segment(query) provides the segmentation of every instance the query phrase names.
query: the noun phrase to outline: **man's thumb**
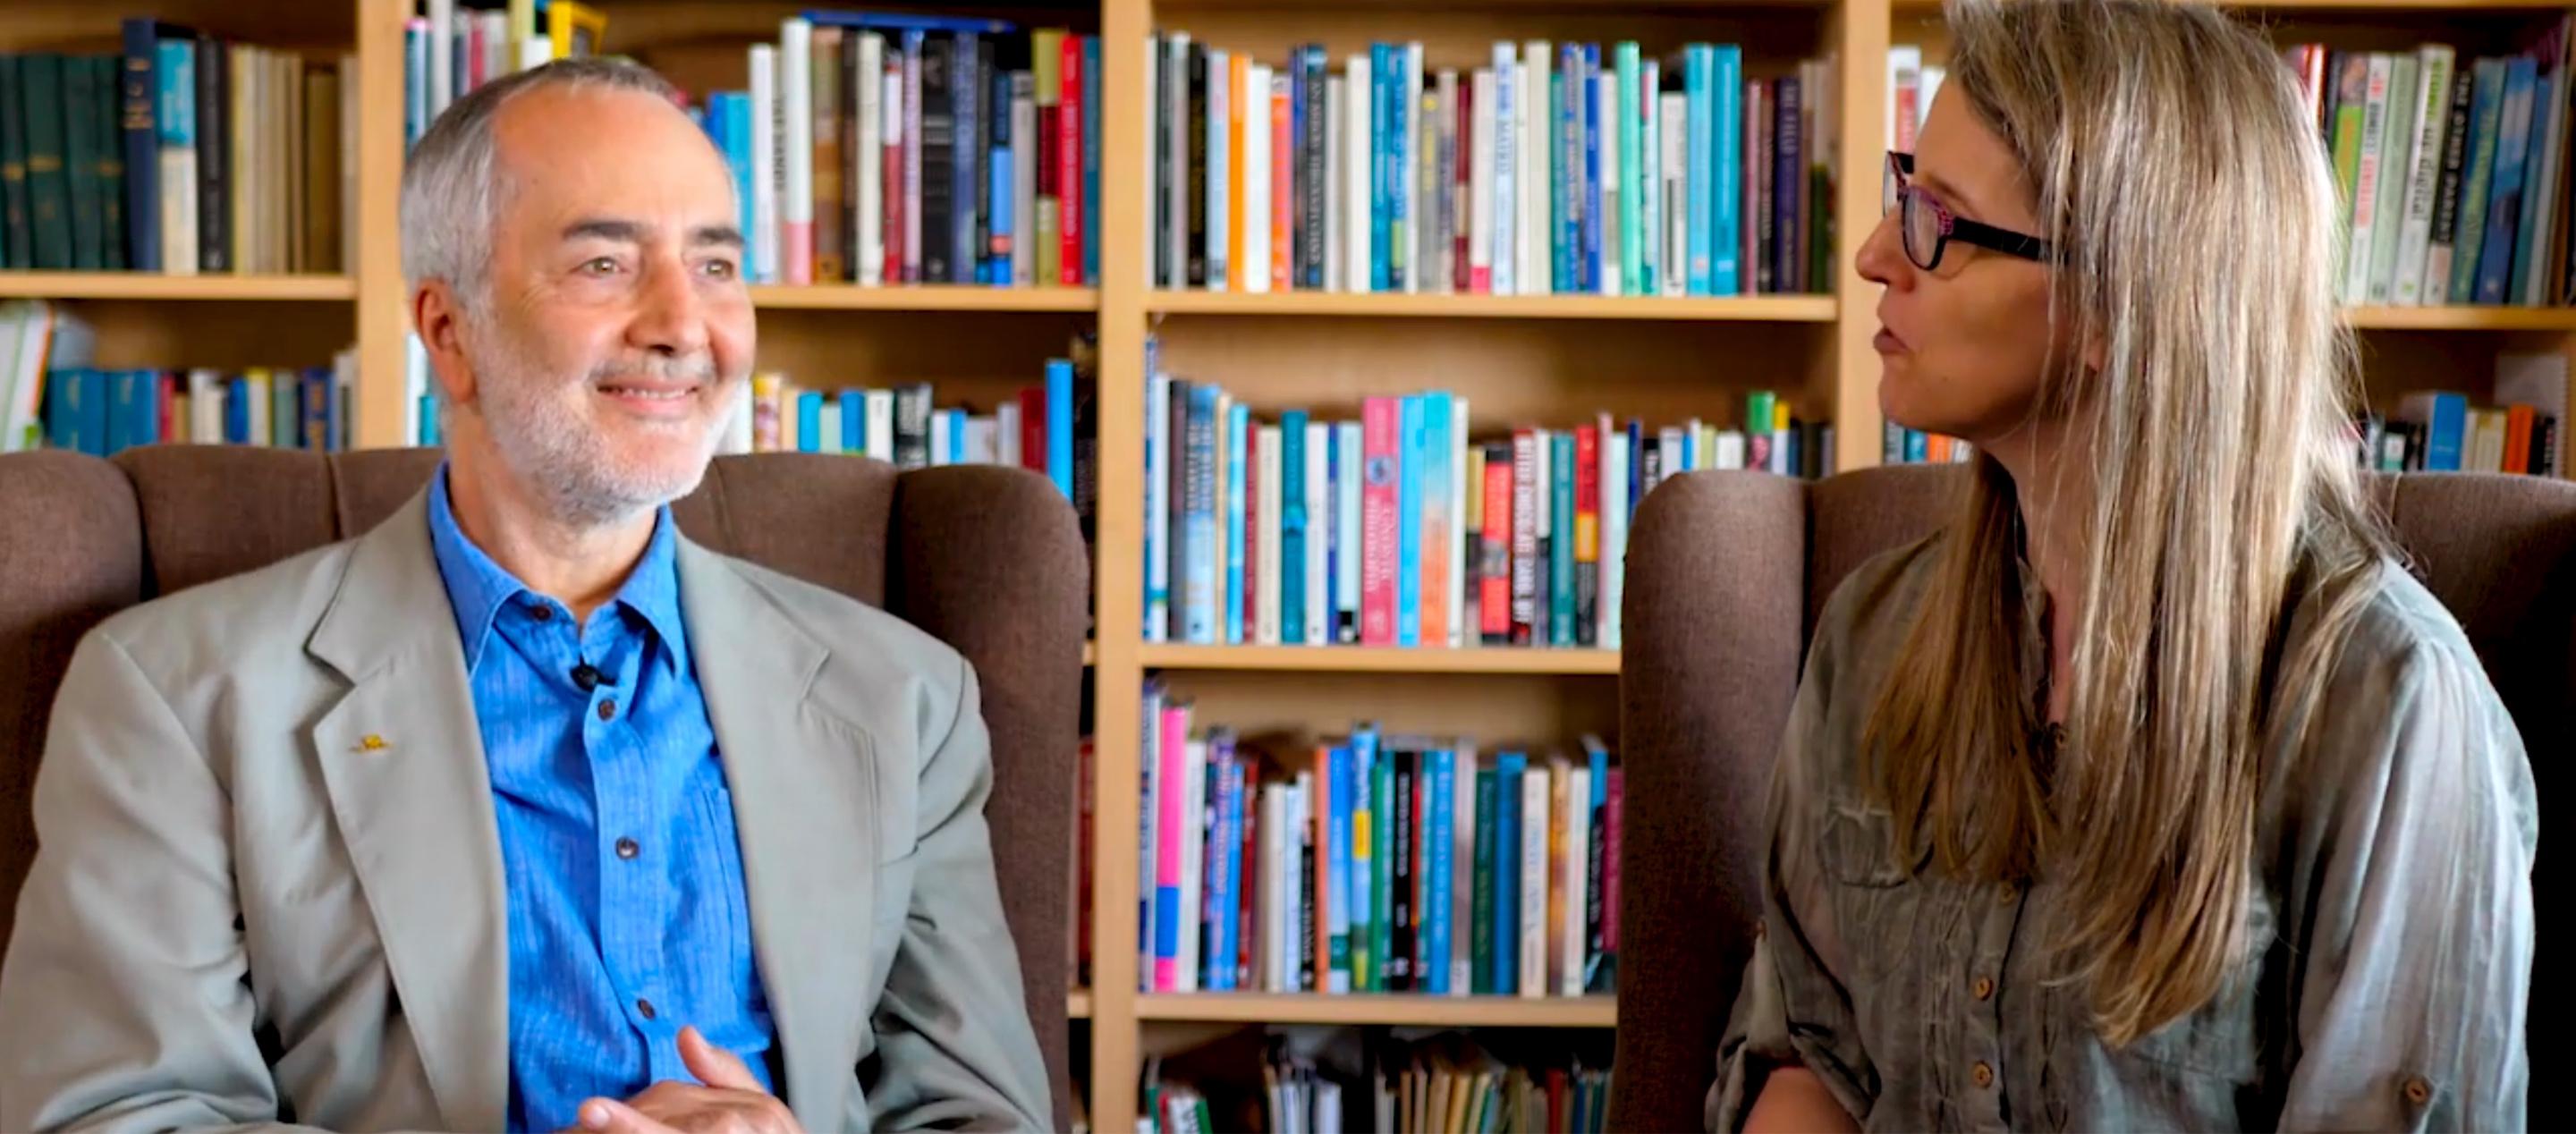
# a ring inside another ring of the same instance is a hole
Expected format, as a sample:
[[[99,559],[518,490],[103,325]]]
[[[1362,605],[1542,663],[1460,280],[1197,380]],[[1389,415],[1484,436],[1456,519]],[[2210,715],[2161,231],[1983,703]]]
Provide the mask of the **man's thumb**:
[[[685,1067],[706,1086],[769,1093],[739,1057],[714,1045],[694,1026],[683,1027],[678,1039],[678,1049]]]

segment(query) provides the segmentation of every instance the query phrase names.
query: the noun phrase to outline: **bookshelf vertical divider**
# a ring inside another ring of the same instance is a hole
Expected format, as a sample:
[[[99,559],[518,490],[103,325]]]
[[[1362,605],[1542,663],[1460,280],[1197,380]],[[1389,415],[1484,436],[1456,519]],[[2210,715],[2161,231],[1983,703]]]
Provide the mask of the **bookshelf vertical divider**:
[[[1842,0],[1829,9],[1827,37],[1840,54],[1837,139],[1840,155],[1835,216],[1835,291],[1840,303],[1835,331],[1832,417],[1836,434],[1835,472],[1871,467],[1880,462],[1882,421],[1876,390],[1879,372],[1874,350],[1876,285],[1859,276],[1856,257],[1879,221],[1882,205],[1881,166],[1886,148],[1888,91],[1887,58],[1891,40],[1892,13],[1889,0]]]
[[[345,235],[349,254],[344,258],[356,282],[355,321],[359,372],[353,430],[357,446],[396,447],[413,443],[405,433],[405,347],[409,315],[400,259],[398,205],[405,150],[405,26],[411,0],[352,0],[360,85],[355,230]]]

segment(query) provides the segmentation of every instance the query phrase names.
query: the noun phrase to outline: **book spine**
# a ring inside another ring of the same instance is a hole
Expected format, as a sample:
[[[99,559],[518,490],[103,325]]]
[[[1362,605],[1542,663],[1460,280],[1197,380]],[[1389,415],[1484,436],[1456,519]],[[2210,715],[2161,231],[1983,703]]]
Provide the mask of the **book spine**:
[[[1330,566],[1332,483],[1330,477],[1331,426],[1320,422],[1307,422],[1304,431],[1303,509],[1305,556],[1299,605],[1302,625],[1299,640],[1305,644],[1322,645],[1330,641]]]
[[[1083,259],[1090,229],[1086,228],[1086,210],[1091,207],[1085,182],[1085,168],[1096,168],[1096,143],[1086,132],[1088,108],[1086,85],[1090,80],[1083,37],[1068,36],[1058,45],[1060,89],[1055,101],[1056,127],[1049,147],[1054,159],[1052,206],[1057,213],[1055,272],[1043,281],[1079,287],[1087,277]]]
[[[1575,645],[1576,541],[1574,537],[1577,514],[1575,490],[1576,475],[1575,438],[1571,433],[1551,433],[1549,461],[1551,499],[1549,508],[1551,549],[1549,560],[1549,637],[1546,644],[1561,647]]]
[[[2452,97],[2453,48],[2428,44],[2418,50],[2417,65],[2419,80],[2413,104],[2415,116],[2411,139],[2401,236],[2390,287],[2390,300],[2401,305],[2420,305],[2423,301],[2422,281],[2428,256],[2447,141],[2445,136]]]
[[[1418,990],[1416,965],[1419,929],[1416,921],[1418,902],[1419,789],[1417,783],[1422,771],[1422,755],[1418,750],[1406,749],[1395,751],[1392,787],[1389,951],[1386,958],[1387,992],[1406,992]]]
[[[1329,203],[1336,186],[1332,177],[1332,158],[1337,152],[1331,136],[1338,121],[1324,47],[1311,43],[1299,50],[1299,69],[1304,93],[1299,174],[1304,179],[1298,200],[1303,234],[1299,254],[1298,286],[1310,291],[1327,288],[1328,254],[1335,246],[1330,238]]]
[[[1537,556],[1538,437],[1533,430],[1523,429],[1514,432],[1511,464],[1513,480],[1509,518],[1511,524],[1510,609],[1509,644],[1517,646],[1532,645],[1537,616],[1536,564]]]
[[[1599,430],[1591,425],[1574,430],[1573,541],[1572,554],[1574,645],[1595,646],[1598,615],[1600,539],[1599,505],[1600,497],[1599,465],[1601,448]]]
[[[2442,151],[2425,261],[2416,291],[2419,303],[2437,305],[2449,302],[2449,282],[2456,252],[2462,190],[2473,116],[2475,80],[2469,68],[2455,67],[2445,95],[2445,123],[2442,130]]]
[[[2481,304],[2507,303],[2518,229],[2521,223],[2536,77],[2534,62],[2527,56],[2515,56],[2508,62],[2503,111],[2501,115],[2493,180],[2487,205],[2483,246],[2479,256],[2474,302]]]
[[[1523,212],[1519,196],[1518,171],[1522,163],[1520,89],[1524,83],[1518,72],[1513,44],[1497,40],[1492,47],[1491,89],[1492,107],[1488,126],[1491,154],[1479,153],[1479,163],[1485,179],[1492,184],[1488,233],[1492,246],[1489,256],[1491,268],[1490,292],[1498,295],[1520,294],[1520,253],[1518,236]]]
[[[1267,128],[1263,144],[1267,146],[1268,160],[1263,168],[1268,180],[1267,214],[1258,221],[1267,228],[1264,262],[1252,265],[1252,271],[1266,273],[1268,291],[1286,291],[1292,286],[1293,238],[1295,151],[1292,147],[1292,126],[1291,69],[1268,72],[1268,86],[1264,96]]]
[[[1518,914],[1516,982],[1517,994],[1528,999],[1547,995],[1549,865],[1550,791],[1547,770],[1533,762],[1520,777],[1520,808],[1516,819],[1520,837],[1516,908]]]
[[[1368,645],[1391,645],[1396,643],[1399,506],[1397,481],[1400,473],[1403,410],[1397,398],[1371,397],[1363,403],[1364,450],[1361,549],[1361,594],[1360,641]]]
[[[1395,645],[1411,647],[1421,643],[1421,566],[1424,475],[1427,455],[1422,395],[1412,395],[1399,399],[1399,420],[1396,516]]]
[[[1497,795],[1498,769],[1487,769],[1474,772],[1473,798],[1475,831],[1473,846],[1471,915],[1467,930],[1470,936],[1470,979],[1466,990],[1476,994],[1493,993],[1497,948],[1497,908],[1496,848],[1502,830]]]
[[[1603,807],[1603,902],[1601,946],[1610,975],[1615,979],[1616,959],[1620,949],[1619,928],[1621,894],[1622,818],[1624,803],[1624,774],[1622,769],[1613,766],[1606,773],[1607,786]]]
[[[1293,410],[1284,413],[1278,431],[1281,443],[1279,504],[1280,524],[1278,533],[1280,570],[1277,627],[1277,639],[1284,644],[1305,644],[1307,594],[1305,565],[1311,531],[1307,508],[1306,413]]]
[[[1258,619],[1255,640],[1259,645],[1278,645],[1282,640],[1285,563],[1281,538],[1283,527],[1284,430],[1277,426],[1262,426],[1258,431],[1258,470],[1254,474],[1259,496],[1259,514],[1253,530],[1258,544],[1256,587]]]
[[[1421,915],[1423,925],[1417,986],[1432,994],[1443,995],[1450,993],[1451,909],[1453,905],[1455,818],[1454,814],[1455,754],[1451,749],[1437,749],[1424,754],[1427,772],[1424,794],[1424,852],[1419,863],[1423,873]]]
[[[2479,263],[2484,249],[2490,196],[2496,176],[2506,91],[2507,68],[2503,59],[2485,58],[2474,63],[2474,121],[2468,179],[2463,184],[2460,206],[2461,211],[2449,290],[2449,303],[2466,305],[2476,297]]]
[[[1335,547],[1331,641],[1337,644],[1357,644],[1362,638],[1365,549],[1369,542],[1364,535],[1362,499],[1368,470],[1363,422],[1335,423],[1335,456],[1340,463],[1335,482],[1334,515]]]
[[[1225,594],[1225,643],[1232,645],[1245,643],[1250,590],[1246,585],[1246,572],[1258,545],[1247,547],[1248,521],[1248,499],[1247,469],[1251,467],[1251,433],[1247,407],[1240,403],[1230,403],[1225,416],[1225,453],[1222,465],[1226,559],[1221,573]]]
[[[1415,603],[1417,630],[1414,644],[1441,646],[1449,644],[1449,582],[1452,565],[1451,540],[1456,519],[1453,493],[1452,396],[1436,390],[1419,396],[1421,444],[1414,454],[1419,473],[1414,505],[1421,515],[1416,551],[1419,585]]]
[[[1509,443],[1495,443],[1484,446],[1482,522],[1478,540],[1478,569],[1477,628],[1481,644],[1497,646],[1510,644],[1512,621],[1514,521],[1516,514],[1513,450]]]
[[[1354,961],[1352,933],[1352,881],[1354,818],[1354,778],[1353,755],[1347,747],[1327,747],[1319,756],[1325,766],[1323,781],[1328,799],[1325,839],[1327,870],[1324,904],[1327,937],[1327,992],[1342,993],[1353,991]]]
[[[1368,992],[1396,991],[1400,987],[1395,979],[1396,958],[1393,949],[1393,910],[1397,886],[1394,872],[1400,809],[1396,806],[1394,754],[1388,753],[1370,765],[1372,803],[1371,938],[1372,964]]]

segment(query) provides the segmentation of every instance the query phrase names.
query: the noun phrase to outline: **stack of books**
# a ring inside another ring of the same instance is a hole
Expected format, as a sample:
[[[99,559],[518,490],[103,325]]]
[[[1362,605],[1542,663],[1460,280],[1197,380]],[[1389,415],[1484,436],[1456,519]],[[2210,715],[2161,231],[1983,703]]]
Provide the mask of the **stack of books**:
[[[1494,42],[1489,64],[1428,68],[1420,41],[1377,43],[1344,59],[1337,72],[1321,45],[1301,45],[1272,60],[1213,46],[1177,30],[1153,37],[1151,115],[1154,281],[1163,288],[1245,292],[1304,290],[1515,295],[1723,296],[1830,291],[1832,266],[1834,60],[1806,60],[1778,78],[1747,78],[1739,46],[1700,43],[1658,58],[1633,43]]]
[[[349,447],[356,350],[342,350],[326,365],[221,369],[101,368],[94,364],[95,333],[67,308],[40,300],[0,301],[0,452],[47,448],[107,456],[134,446],[168,443],[217,443],[332,451]]]
[[[757,373],[747,387],[748,402],[734,417],[723,452],[838,452],[869,457],[907,469],[957,464],[998,464],[1026,468],[1046,475],[1071,500],[1078,482],[1093,483],[1092,386],[1069,358],[1045,362],[1043,384],[1029,386],[985,415],[957,405],[938,406],[930,383],[908,383],[891,387],[822,389],[799,385],[780,371]]]
[[[1160,1055],[1149,1058],[1142,1086],[1138,1130],[1169,1133],[1259,1129],[1279,1134],[1334,1134],[1356,1128],[1399,1134],[1498,1134],[1525,1130],[1593,1134],[1606,1128],[1610,1074],[1605,1060],[1590,1060],[1559,1045],[1510,1044],[1499,1039],[1445,1031],[1415,1038],[1371,1032],[1323,1037],[1275,1033],[1265,1037],[1258,1083],[1236,1083],[1234,1069],[1211,1058],[1219,1049],[1201,1049],[1166,1061]]]
[[[1436,995],[1573,996],[1611,992],[1615,976],[1622,773],[1598,739],[1584,737],[1579,755],[1512,748],[1481,755],[1474,739],[1382,735],[1372,724],[1312,746],[1270,744],[1196,721],[1192,705],[1152,679],[1145,689],[1139,841],[1139,981],[1142,991],[1415,992]]]
[[[293,52],[235,42],[178,24],[136,17],[123,21],[123,51],[115,54],[0,53],[0,213],[0,269],[240,274],[339,272],[345,267],[344,234],[353,228],[356,112],[353,55],[315,64]]]

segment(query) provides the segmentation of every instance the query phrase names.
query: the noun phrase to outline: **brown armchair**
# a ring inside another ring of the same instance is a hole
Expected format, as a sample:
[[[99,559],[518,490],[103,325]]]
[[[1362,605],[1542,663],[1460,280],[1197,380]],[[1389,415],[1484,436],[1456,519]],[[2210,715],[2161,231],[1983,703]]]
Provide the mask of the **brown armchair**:
[[[1619,1033],[1610,1127],[1620,1130],[1698,1130],[1720,1040],[1758,920],[1767,779],[1814,621],[1836,584],[1866,558],[1930,533],[1965,480],[1958,468],[1917,466],[1868,470],[1808,483],[1743,471],[1690,474],[1661,485],[1639,510],[1626,559],[1620,726],[1628,787],[1623,837]],[[2449,474],[2380,475],[2373,485],[2419,575],[2462,623],[2522,732],[2544,808],[2553,797],[2550,766],[2576,747],[2576,485],[2525,477]],[[2532,1129],[2567,1127],[2569,1093],[2548,1078],[2550,1033],[2539,1021],[2558,980],[2547,963],[2535,967],[2531,1004]],[[2534,890],[2546,905],[2548,871],[2535,867]]]
[[[1071,509],[1043,479],[1014,470],[963,466],[901,473],[880,462],[839,456],[779,454],[716,459],[699,491],[674,505],[676,521],[691,539],[882,607],[951,644],[977,668],[993,750],[995,786],[987,806],[1003,905],[1018,949],[1028,1007],[1053,1085],[1056,1114],[1068,1114],[1066,965],[1073,813],[1067,803],[1076,771],[1088,565]],[[54,692],[78,638],[111,613],[155,596],[265,565],[372,528],[423,486],[440,458],[433,450],[385,450],[333,455],[227,447],[166,446],[131,450],[110,461],[59,452],[0,456],[0,943],[4,943],[34,847],[29,798]]]

